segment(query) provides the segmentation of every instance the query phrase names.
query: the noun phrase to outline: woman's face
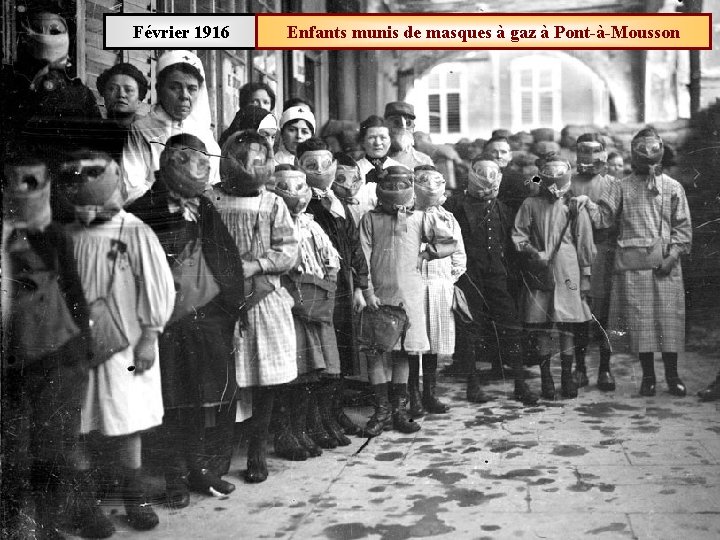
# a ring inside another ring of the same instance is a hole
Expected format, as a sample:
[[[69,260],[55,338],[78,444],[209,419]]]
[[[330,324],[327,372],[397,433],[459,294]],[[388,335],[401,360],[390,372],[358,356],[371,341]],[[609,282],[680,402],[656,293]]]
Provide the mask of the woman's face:
[[[377,158],[384,157],[389,151],[391,141],[388,128],[386,127],[370,127],[367,131],[363,139],[362,144],[367,157],[372,158]]]
[[[624,171],[624,162],[622,156],[616,156],[608,160],[607,167],[608,174],[616,178],[622,178]]]
[[[271,100],[270,96],[266,90],[262,89],[257,89],[251,96],[250,102],[247,104],[257,106],[271,112]]]
[[[137,109],[139,102],[139,90],[137,81],[131,76],[123,74],[117,74],[112,76],[105,86],[103,96],[108,112],[122,115],[134,113]]]
[[[164,110],[175,120],[181,121],[187,118],[191,113],[196,102],[200,86],[199,81],[193,76],[178,70],[173,70],[165,79],[163,84],[158,90],[158,99]]]
[[[312,130],[305,120],[298,120],[291,122],[289,122],[282,127],[281,133],[283,144],[286,150],[294,155],[296,155],[297,145],[312,137]]]

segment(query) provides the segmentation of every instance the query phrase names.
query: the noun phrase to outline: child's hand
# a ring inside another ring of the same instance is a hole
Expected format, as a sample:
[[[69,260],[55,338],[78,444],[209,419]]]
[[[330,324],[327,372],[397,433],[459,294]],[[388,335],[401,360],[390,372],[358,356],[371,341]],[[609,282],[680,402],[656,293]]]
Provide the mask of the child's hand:
[[[258,261],[246,261],[242,260],[243,274],[246,279],[255,275],[262,273],[262,269]]]
[[[431,257],[430,255],[431,254],[426,251],[422,251],[418,256],[417,263],[417,269],[418,271],[422,271],[423,260],[424,261],[429,261]]]
[[[377,310],[382,304],[379,298],[373,294],[367,299],[367,307],[374,310]]]
[[[572,217],[576,217],[585,207],[590,202],[590,198],[586,195],[579,195],[570,199],[569,206],[569,210]]]
[[[134,359],[135,375],[139,375],[148,370],[154,365],[156,348],[155,344],[157,340],[158,332],[144,328],[142,334],[134,349]]]
[[[677,258],[672,256],[664,257],[663,261],[655,270],[655,274],[662,277],[667,276],[671,273],[677,262]]]
[[[361,312],[365,308],[367,304],[363,296],[361,289],[357,288],[354,291],[352,304],[353,306],[353,310],[357,313]]]
[[[591,289],[591,277],[586,275],[581,275],[580,286],[581,297],[584,299],[589,293]]]

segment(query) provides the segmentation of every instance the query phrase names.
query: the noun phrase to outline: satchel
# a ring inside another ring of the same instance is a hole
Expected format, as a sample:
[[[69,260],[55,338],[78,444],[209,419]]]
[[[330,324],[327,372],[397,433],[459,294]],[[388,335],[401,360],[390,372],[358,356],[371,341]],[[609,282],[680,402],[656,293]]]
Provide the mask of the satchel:
[[[376,355],[392,350],[410,326],[408,315],[402,306],[381,305],[377,310],[367,308],[363,309],[356,320],[359,349]]]
[[[301,274],[296,276],[290,276],[288,289],[295,302],[291,312],[301,319],[313,323],[332,323],[335,303],[335,294],[337,287],[336,283],[307,274]]]
[[[570,217],[568,214],[568,218],[560,234],[559,239],[549,259],[545,261],[533,259],[526,255],[520,258],[520,265],[524,281],[529,289],[547,292],[552,292],[555,288],[555,282],[552,264],[558,252],[565,234],[570,224]]]
[[[110,280],[104,297],[98,298],[89,305],[90,315],[91,348],[92,354],[88,366],[92,368],[99,366],[115,354],[129,347],[129,341],[123,329],[120,321],[117,307],[113,298],[112,291],[117,260],[123,250],[123,244],[120,239],[124,225],[123,219],[117,241],[113,241],[113,248],[111,252],[113,262]]]
[[[627,247],[617,246],[614,267],[615,272],[623,272],[633,270],[651,270],[655,269],[663,263],[663,250],[664,250],[662,238],[655,238],[650,246],[644,247],[635,247],[631,246]]]
[[[653,270],[659,267],[663,263],[664,255],[664,245],[662,237],[664,214],[664,204],[666,193],[664,178],[663,176],[659,238],[654,238],[651,245],[645,247],[627,246],[617,246],[615,257],[614,271],[619,273],[634,270]]]
[[[207,263],[202,250],[202,241],[196,240],[187,246],[173,265],[172,272],[174,279],[177,293],[173,312],[169,322],[174,322],[206,305],[220,293],[220,289]]]
[[[6,356],[8,366],[22,367],[59,350],[71,339],[81,333],[72,316],[59,287],[58,276],[55,271],[35,270],[16,276],[15,281],[18,288],[12,300],[12,312],[10,320],[10,335],[9,346],[10,354]],[[16,364],[15,359],[24,360]]]
[[[468,324],[472,323],[473,319],[465,293],[461,288],[455,285],[454,290],[452,306],[453,311],[463,323]]]

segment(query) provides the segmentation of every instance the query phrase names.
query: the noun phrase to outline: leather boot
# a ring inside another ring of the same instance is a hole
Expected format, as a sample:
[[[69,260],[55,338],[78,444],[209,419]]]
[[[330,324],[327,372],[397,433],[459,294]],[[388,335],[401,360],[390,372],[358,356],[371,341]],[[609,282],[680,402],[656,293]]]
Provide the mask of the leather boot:
[[[470,374],[467,381],[466,398],[470,403],[485,403],[491,400],[485,395],[481,388],[479,375],[475,372]]]
[[[318,446],[324,449],[333,449],[337,447],[337,443],[334,437],[325,430],[320,413],[318,398],[319,386],[313,385],[310,391],[309,396],[307,420],[307,430],[309,435]]]
[[[247,466],[244,477],[246,483],[260,483],[265,481],[268,476],[266,457],[266,442],[270,420],[273,409],[273,403],[278,389],[270,387],[253,387],[253,415],[250,421],[250,435],[247,456]]]
[[[265,481],[268,476],[268,472],[266,458],[266,442],[265,437],[254,434],[248,444],[247,464],[247,468],[245,472],[245,481],[248,483],[260,483]]]
[[[309,408],[309,402],[310,396],[309,389],[303,385],[296,385],[292,387],[291,398],[289,402],[292,407],[292,412],[290,417],[292,424],[292,431],[296,439],[306,451],[309,457],[318,457],[322,454],[322,450],[309,435],[307,431],[307,420]]]
[[[154,529],[158,524],[159,519],[147,500],[141,478],[140,469],[126,469],[124,475],[123,494],[125,510],[129,524],[135,529],[141,531]]]
[[[373,385],[373,396],[375,404],[375,411],[360,434],[364,437],[374,437],[380,435],[383,431],[391,429],[393,424],[388,397],[388,383]]]
[[[392,409],[392,423],[393,429],[402,433],[413,433],[421,430],[420,425],[409,418],[407,410],[407,384],[393,384]]]
[[[223,495],[227,495],[231,493],[235,490],[235,485],[224,480],[208,468],[192,468],[188,476],[188,484],[191,491],[208,495],[213,495],[211,489]]]
[[[318,406],[322,424],[325,430],[335,441],[337,446],[347,446],[352,443],[345,435],[342,429],[336,421],[333,413],[332,404],[333,381],[331,379],[323,380],[317,392]]]
[[[569,356],[561,355],[561,395],[566,398],[576,398],[578,395],[578,386],[572,374],[573,357]]]
[[[419,359],[417,355],[408,355],[409,369],[408,390],[409,398],[409,406],[408,413],[411,418],[421,418],[425,413],[420,392],[420,386],[419,371],[420,367],[419,363]],[[423,366],[425,362],[425,355],[423,355]],[[424,376],[425,378],[425,371],[423,367]]]
[[[714,401],[720,399],[720,375],[718,375],[714,382],[710,384],[707,388],[702,390],[697,393],[701,401]]]
[[[276,416],[276,430],[274,436],[274,450],[276,455],[285,459],[292,461],[303,461],[307,460],[309,456],[309,452],[298,439],[293,428],[295,423],[300,424],[296,416],[302,416],[302,426],[301,430],[304,431],[304,425],[307,406],[307,399],[302,403],[293,402],[292,397],[305,393],[294,391],[291,387],[283,390],[278,404]],[[303,408],[299,413],[298,410],[302,407]]]
[[[438,399],[436,395],[437,371],[437,355],[433,354],[429,354],[422,357],[423,379],[423,384],[422,405],[430,414],[442,414],[449,411],[449,407]],[[410,396],[412,400],[412,390],[410,390]]]
[[[113,535],[115,527],[100,507],[96,495],[96,488],[92,471],[76,471],[72,480],[71,509],[71,522],[78,535],[84,538],[107,538]]]
[[[531,406],[537,404],[538,400],[538,396],[532,391],[524,380],[520,379],[515,379],[514,394],[514,399],[520,402],[525,405],[529,405]]]
[[[550,366],[551,360],[551,355],[543,355],[540,360],[541,388],[541,395],[544,399],[551,400],[555,400],[555,388]]]
[[[360,432],[361,428],[354,423],[346,414],[343,407],[344,389],[344,380],[341,376],[341,378],[333,381],[332,386],[332,397],[333,411],[336,421],[343,430],[346,435],[353,435]]]

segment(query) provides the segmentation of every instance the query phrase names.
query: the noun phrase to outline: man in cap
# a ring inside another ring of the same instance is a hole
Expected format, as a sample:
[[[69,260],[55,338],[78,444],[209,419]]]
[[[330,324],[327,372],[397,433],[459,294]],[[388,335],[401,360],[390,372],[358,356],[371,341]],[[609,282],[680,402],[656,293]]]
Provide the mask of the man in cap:
[[[416,167],[422,165],[433,165],[432,159],[426,154],[415,149],[414,131],[416,118],[413,105],[402,101],[397,101],[386,104],[384,118],[390,130],[391,144],[389,156],[412,170]]]

